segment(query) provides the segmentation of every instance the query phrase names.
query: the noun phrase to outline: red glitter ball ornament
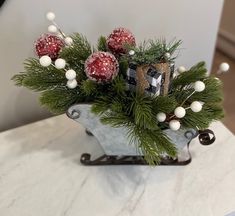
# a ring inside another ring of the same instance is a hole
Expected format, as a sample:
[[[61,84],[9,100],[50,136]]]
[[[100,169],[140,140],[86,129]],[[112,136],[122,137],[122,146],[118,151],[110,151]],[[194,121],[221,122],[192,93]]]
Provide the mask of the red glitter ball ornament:
[[[134,46],[136,45],[135,41],[135,37],[134,36],[128,29],[122,28],[115,28],[112,33],[108,36],[107,41],[108,48],[109,48],[112,53],[117,54],[122,54],[126,53],[126,51],[124,47],[124,45],[128,44],[129,45]]]
[[[114,55],[111,54],[111,53],[99,51],[90,55],[87,59],[85,63],[85,70],[87,77],[91,80],[98,82],[108,82],[112,80],[117,76],[119,69],[119,65],[117,60]]]
[[[65,45],[65,44],[64,40],[54,35],[48,34],[43,34],[35,43],[35,48],[36,54],[40,57],[46,55],[47,55],[53,60],[57,59],[60,51]]]

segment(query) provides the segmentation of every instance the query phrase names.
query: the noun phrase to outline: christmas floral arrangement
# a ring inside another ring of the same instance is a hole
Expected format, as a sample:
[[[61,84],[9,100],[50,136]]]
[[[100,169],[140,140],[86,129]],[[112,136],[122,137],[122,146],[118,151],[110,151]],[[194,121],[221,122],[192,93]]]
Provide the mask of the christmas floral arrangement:
[[[177,154],[177,150],[174,144],[164,133],[164,129],[178,130],[183,128],[206,129],[210,123],[223,117],[221,83],[216,77],[208,76],[204,61],[200,62],[188,69],[182,66],[174,70],[174,64],[181,41],[175,40],[168,43],[163,39],[157,40],[150,40],[137,45],[134,35],[128,30],[124,28],[115,28],[108,37],[101,36],[98,40],[97,46],[93,47],[83,35],[76,33],[69,37],[65,35],[54,21],[55,15],[50,12],[47,17],[53,24],[48,27],[49,34],[43,34],[35,43],[35,50],[38,58],[30,58],[25,61],[25,71],[16,75],[12,78],[18,86],[23,86],[35,91],[41,92],[40,102],[52,112],[58,114],[64,113],[72,105],[78,103],[92,103],[91,111],[100,117],[100,121],[113,127],[124,127],[127,131],[130,143],[134,142],[136,146],[140,148],[144,155],[146,161],[150,164],[158,164],[163,153],[174,158]]]

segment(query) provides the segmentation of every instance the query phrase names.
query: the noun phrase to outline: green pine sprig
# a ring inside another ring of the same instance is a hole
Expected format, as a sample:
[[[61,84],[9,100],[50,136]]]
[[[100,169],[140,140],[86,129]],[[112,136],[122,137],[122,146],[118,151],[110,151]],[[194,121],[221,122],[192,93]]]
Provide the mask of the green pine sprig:
[[[59,87],[64,87],[66,84],[65,72],[57,69],[56,68],[52,66],[46,67],[41,66],[38,60],[39,59],[30,58],[26,60],[24,64],[25,72],[22,72],[12,77],[12,80],[19,86],[23,86],[35,91],[42,91]]]
[[[135,54],[132,56],[126,56],[126,57],[129,61],[131,64],[140,65],[148,65],[165,62],[170,62],[174,61],[177,56],[175,53],[183,41],[179,40],[172,40],[171,42],[167,43],[165,39],[160,39],[156,40],[153,40],[145,41],[138,46],[136,47],[127,46],[127,50],[134,50]],[[171,54],[170,55],[170,58],[166,58],[165,54],[167,53]]]

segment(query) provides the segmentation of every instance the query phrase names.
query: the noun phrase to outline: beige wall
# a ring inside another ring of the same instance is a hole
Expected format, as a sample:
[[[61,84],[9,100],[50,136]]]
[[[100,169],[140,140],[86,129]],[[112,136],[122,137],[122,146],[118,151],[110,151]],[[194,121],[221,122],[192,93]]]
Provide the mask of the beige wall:
[[[223,2],[223,0],[179,0],[175,1],[169,0],[101,0],[97,1],[93,0],[7,0],[4,6],[0,11],[0,109],[0,131],[49,116],[48,113],[38,105],[36,95],[25,89],[14,87],[10,79],[15,73],[23,70],[22,61],[29,56],[33,56],[33,41],[42,33],[46,31],[48,23],[44,18],[45,12],[49,10],[55,11],[57,16],[56,20],[66,33],[78,31],[86,35],[92,43],[96,43],[98,35],[102,34],[107,35],[114,27],[123,26],[130,28],[136,36],[138,41],[150,38],[165,36],[169,39],[176,37],[184,40],[183,48],[177,61],[177,65],[185,64],[186,68],[201,60],[205,60],[210,68],[213,54],[220,14]]]
[[[234,58],[235,58],[235,0],[225,0],[220,26],[218,39],[217,43],[217,47],[228,55]]]

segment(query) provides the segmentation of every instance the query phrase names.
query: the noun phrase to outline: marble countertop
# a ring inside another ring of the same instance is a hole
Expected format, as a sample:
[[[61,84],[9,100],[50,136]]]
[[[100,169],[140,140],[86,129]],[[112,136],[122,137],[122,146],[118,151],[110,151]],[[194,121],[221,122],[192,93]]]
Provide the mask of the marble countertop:
[[[81,165],[79,161],[81,153],[94,151],[98,154],[96,138],[87,136],[82,126],[62,115],[4,132],[0,133],[0,216],[133,216],[223,216],[235,211],[235,136],[220,122],[214,123],[211,127],[215,132],[217,139],[212,146],[201,146],[196,138],[190,147],[193,158],[192,163],[185,167],[166,166],[151,167],[143,166],[104,166],[90,167]]]

